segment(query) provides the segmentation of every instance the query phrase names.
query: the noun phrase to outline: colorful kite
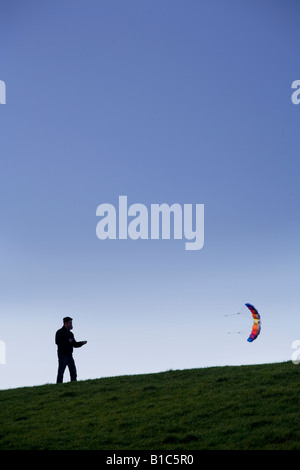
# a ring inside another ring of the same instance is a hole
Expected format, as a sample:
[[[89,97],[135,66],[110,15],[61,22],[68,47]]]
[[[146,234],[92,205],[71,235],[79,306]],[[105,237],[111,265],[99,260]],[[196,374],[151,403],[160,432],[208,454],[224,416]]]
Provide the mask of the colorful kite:
[[[254,306],[248,303],[246,303],[245,306],[249,309],[252,314],[253,320],[253,324],[251,333],[247,340],[248,342],[252,342],[253,341],[257,338],[260,333],[261,329],[261,323],[260,316],[258,312]]]

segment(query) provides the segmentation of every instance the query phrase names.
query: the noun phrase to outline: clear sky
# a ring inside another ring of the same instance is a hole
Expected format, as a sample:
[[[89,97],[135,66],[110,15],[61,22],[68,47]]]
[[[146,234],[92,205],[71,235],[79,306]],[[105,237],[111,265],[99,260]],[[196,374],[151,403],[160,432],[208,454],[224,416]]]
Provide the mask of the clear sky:
[[[0,79],[6,83],[6,105],[0,105],[0,339],[6,345],[6,364],[0,365],[0,388],[52,383],[56,380],[57,360],[54,336],[65,315],[73,317],[75,339],[89,342],[74,353],[79,379],[209,366],[285,361],[292,357],[291,343],[300,337],[299,306],[299,243],[300,107],[291,102],[291,83],[300,78],[299,47],[299,2],[295,0],[50,0],[13,0],[1,3],[1,52]],[[96,208],[103,203],[118,205],[119,195],[127,195],[129,204],[205,204],[205,243],[200,251],[186,251],[183,240],[99,240],[96,235]],[[251,329],[251,317],[227,315],[237,312],[244,302],[254,303],[262,317],[262,334],[250,345],[246,340]]]

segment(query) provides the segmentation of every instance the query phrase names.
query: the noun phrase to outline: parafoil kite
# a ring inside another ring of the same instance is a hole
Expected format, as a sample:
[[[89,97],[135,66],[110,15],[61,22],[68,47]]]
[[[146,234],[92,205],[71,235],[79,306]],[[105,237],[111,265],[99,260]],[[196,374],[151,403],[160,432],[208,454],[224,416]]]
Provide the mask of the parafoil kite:
[[[247,341],[250,342],[254,341],[258,336],[260,334],[261,328],[261,323],[260,316],[258,312],[254,306],[248,303],[246,303],[245,306],[249,309],[252,314],[253,319],[253,323],[252,330],[249,337],[248,337]]]

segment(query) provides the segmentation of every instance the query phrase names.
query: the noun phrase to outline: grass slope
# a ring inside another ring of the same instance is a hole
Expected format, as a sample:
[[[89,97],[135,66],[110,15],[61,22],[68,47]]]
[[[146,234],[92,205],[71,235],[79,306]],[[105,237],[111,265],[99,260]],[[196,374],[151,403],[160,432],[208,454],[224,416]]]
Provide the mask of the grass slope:
[[[291,362],[286,363],[171,371],[153,374],[105,378],[74,383],[56,384],[0,391],[0,449],[81,449],[126,450],[182,450],[217,449],[300,449],[299,383],[300,369]]]

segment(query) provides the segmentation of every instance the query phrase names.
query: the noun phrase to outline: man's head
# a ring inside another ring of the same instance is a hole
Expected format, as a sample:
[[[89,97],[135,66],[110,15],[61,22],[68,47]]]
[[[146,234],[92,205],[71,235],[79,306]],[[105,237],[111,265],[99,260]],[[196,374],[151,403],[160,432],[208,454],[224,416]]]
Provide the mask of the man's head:
[[[63,325],[66,329],[70,330],[73,329],[72,320],[72,318],[70,317],[64,317],[63,320]]]

